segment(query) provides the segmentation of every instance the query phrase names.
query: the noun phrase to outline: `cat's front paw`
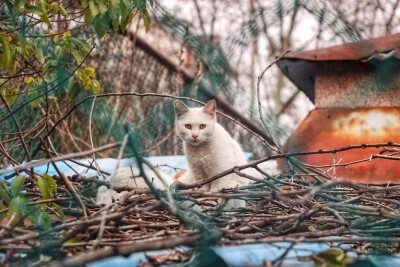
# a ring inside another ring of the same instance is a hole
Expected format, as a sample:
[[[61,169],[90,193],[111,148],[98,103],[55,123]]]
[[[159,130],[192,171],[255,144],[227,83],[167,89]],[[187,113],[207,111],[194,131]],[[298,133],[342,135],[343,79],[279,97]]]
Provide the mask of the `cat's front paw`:
[[[177,181],[175,181],[170,185],[170,189],[171,191],[182,190],[187,189],[187,187],[188,185],[179,181],[175,180]]]

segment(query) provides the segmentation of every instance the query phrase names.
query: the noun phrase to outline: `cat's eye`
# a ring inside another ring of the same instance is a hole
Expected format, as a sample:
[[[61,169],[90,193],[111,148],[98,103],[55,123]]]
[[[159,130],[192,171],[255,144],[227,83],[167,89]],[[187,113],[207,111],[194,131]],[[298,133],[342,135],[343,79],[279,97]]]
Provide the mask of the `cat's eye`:
[[[205,124],[201,124],[199,128],[202,129],[206,128],[206,125]]]
[[[192,128],[190,124],[185,124],[185,128],[187,129],[191,129]]]

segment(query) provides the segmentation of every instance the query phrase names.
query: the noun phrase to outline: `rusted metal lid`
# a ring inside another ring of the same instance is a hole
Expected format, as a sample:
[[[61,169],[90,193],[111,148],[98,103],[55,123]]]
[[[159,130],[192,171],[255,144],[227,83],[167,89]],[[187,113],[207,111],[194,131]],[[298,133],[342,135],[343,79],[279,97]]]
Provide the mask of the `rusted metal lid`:
[[[400,48],[400,34],[390,35],[361,41],[324,48],[307,51],[296,52],[285,55],[284,58],[299,59],[314,61],[358,60],[368,59],[370,57],[374,55],[383,59],[387,56],[393,56],[400,59],[400,52],[398,48]]]
[[[302,122],[287,141],[284,148],[285,152],[319,151],[321,149],[334,149],[353,145],[387,143],[400,143],[400,108],[362,108],[356,109],[330,108],[319,108],[312,111]],[[347,179],[357,182],[367,184],[400,184],[400,161],[387,159],[373,158],[370,156],[379,154],[383,147],[367,147],[365,148],[353,149],[336,153],[336,160],[333,153],[298,156],[294,157],[305,163],[318,166],[336,164],[345,164],[334,168],[328,167],[322,169],[328,170],[329,175]],[[279,168],[284,169],[286,165],[282,159],[279,163]],[[358,160],[366,160],[355,164],[347,164]],[[398,153],[395,157],[400,157]]]
[[[340,45],[313,50],[290,53],[284,56],[277,64],[282,71],[299,89],[303,91],[314,104],[315,102],[315,62],[320,61],[352,61],[356,60],[365,61],[369,61],[372,59],[383,60],[394,57],[400,60],[400,33],[392,35]]]

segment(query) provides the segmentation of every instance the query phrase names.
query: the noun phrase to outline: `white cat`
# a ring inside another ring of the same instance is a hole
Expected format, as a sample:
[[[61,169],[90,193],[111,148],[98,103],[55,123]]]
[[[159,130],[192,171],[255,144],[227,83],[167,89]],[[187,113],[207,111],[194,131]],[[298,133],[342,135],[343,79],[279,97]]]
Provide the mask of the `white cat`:
[[[178,136],[183,140],[186,157],[189,166],[189,170],[179,178],[179,181],[188,184],[201,181],[218,174],[235,166],[243,165],[247,163],[245,156],[240,146],[221,125],[216,122],[216,102],[213,99],[201,108],[189,108],[178,100],[175,104],[176,119],[175,123]],[[244,186],[249,184],[249,180],[234,174],[230,174],[222,178],[216,180],[201,187],[207,190],[217,191],[226,188],[234,188],[238,186]],[[245,206],[245,201],[235,199],[228,201],[227,208],[236,208]]]
[[[183,175],[178,178],[179,182],[190,184],[203,180],[218,174],[235,166],[245,165],[247,162],[244,154],[239,145],[220,124],[216,123],[216,103],[213,99],[204,108],[189,108],[179,101],[175,102],[175,121],[177,133],[184,143],[184,148],[189,168]],[[111,189],[101,185],[98,191],[96,202],[99,204],[111,204],[112,199],[117,200],[127,192],[117,193],[113,188],[125,186],[131,189],[140,188],[148,188],[142,177],[133,177],[140,172],[137,168],[124,167],[113,173],[111,177],[107,179],[110,183]],[[237,186],[244,186],[249,184],[250,180],[239,176],[235,174],[230,174],[224,177],[207,184],[201,187],[206,190],[218,191],[224,188],[234,188]],[[276,161],[269,161],[257,165],[263,170],[271,175],[279,174]],[[150,178],[154,186],[158,189],[166,189],[164,185],[151,170],[145,170],[146,176]],[[236,208],[245,206],[245,201],[236,199],[232,199],[227,204],[227,208]],[[262,174],[254,169],[247,169],[241,171],[247,174],[259,178],[263,178]],[[161,171],[159,173],[167,185],[173,184],[174,179]]]

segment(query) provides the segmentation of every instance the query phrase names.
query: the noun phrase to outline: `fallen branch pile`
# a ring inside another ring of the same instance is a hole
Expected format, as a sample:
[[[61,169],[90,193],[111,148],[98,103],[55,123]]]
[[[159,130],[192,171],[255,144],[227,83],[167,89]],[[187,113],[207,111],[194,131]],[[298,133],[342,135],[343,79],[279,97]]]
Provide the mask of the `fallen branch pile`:
[[[246,187],[211,192],[202,190],[201,185],[221,177],[221,174],[206,180],[201,184],[196,184],[173,192],[174,206],[169,202],[165,191],[158,191],[154,194],[148,189],[138,189],[134,190],[109,206],[100,206],[95,203],[93,194],[103,182],[95,179],[76,175],[68,178],[77,190],[88,215],[84,216],[84,211],[78,200],[72,196],[64,180],[58,175],[53,176],[58,186],[58,192],[52,196],[52,200],[42,201],[38,200],[41,194],[33,182],[28,179],[24,182],[25,195],[34,201],[28,205],[45,205],[52,202],[61,206],[68,219],[61,223],[53,206],[48,205],[46,209],[52,215],[53,227],[37,229],[33,224],[21,227],[16,224],[0,225],[1,229],[0,251],[7,253],[6,261],[12,263],[42,262],[85,263],[117,255],[128,255],[134,252],[176,248],[183,245],[196,248],[213,245],[226,246],[241,244],[288,242],[292,243],[305,242],[325,242],[344,251],[351,251],[361,255],[376,253],[392,253],[399,252],[400,235],[397,235],[400,221],[400,186],[367,186],[340,179],[333,179],[328,172],[287,172],[274,176],[264,173],[264,179],[253,178],[240,171],[245,168],[256,168],[262,160],[229,171],[257,181]],[[217,200],[224,198],[239,198],[247,201],[247,207],[234,210],[224,210]],[[274,157],[283,157],[290,158],[290,154],[280,154]],[[27,252],[27,257],[21,257],[17,252]],[[176,257],[176,261],[184,261],[185,257]],[[0,215],[5,214],[9,209],[2,209]],[[38,257],[45,254],[49,257]]]

